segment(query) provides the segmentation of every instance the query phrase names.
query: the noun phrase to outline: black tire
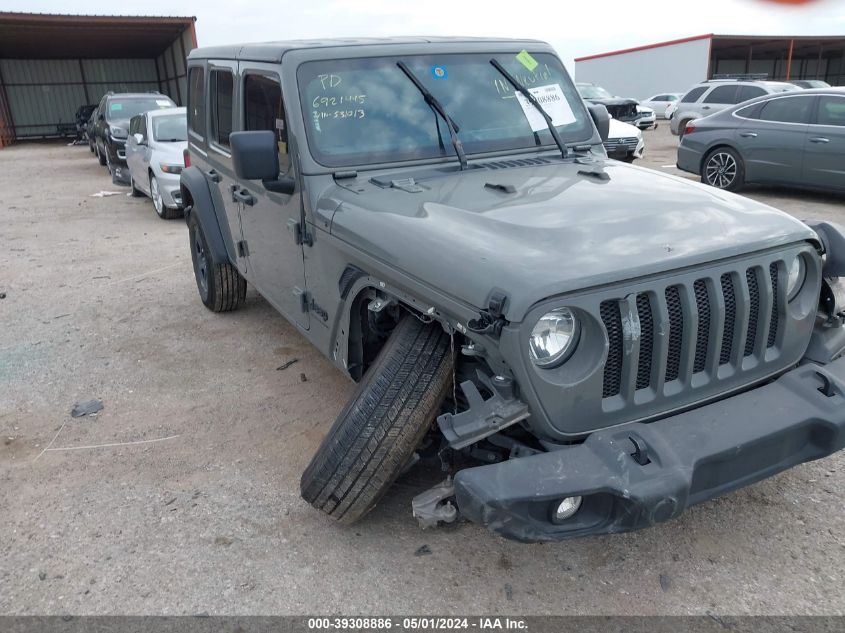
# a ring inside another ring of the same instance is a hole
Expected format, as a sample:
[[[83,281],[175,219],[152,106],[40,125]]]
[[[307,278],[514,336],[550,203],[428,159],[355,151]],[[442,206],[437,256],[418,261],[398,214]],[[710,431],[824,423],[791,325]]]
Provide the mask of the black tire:
[[[220,262],[215,260],[202,229],[194,214],[191,214],[188,224],[191,253],[197,287],[203,304],[210,310],[214,312],[223,312],[235,310],[245,302],[247,282],[230,262]]]
[[[164,220],[171,220],[182,216],[184,211],[180,208],[171,208],[166,206],[161,195],[155,175],[150,171],[149,175],[150,189],[150,196],[153,202],[154,209],[159,217]]]
[[[107,160],[105,155],[100,151],[100,147],[99,144],[96,144],[96,155],[100,165],[102,166],[106,166],[107,164]]]
[[[702,162],[701,167],[701,182],[708,185],[721,189],[734,192],[740,190],[744,185],[745,180],[744,163],[740,155],[733,149],[729,147],[719,147],[710,151]]]
[[[397,326],[332,427],[301,477],[301,496],[310,504],[343,524],[351,524],[371,510],[401,473],[431,425],[451,385],[454,361],[448,336],[438,324],[426,324],[408,315]]]

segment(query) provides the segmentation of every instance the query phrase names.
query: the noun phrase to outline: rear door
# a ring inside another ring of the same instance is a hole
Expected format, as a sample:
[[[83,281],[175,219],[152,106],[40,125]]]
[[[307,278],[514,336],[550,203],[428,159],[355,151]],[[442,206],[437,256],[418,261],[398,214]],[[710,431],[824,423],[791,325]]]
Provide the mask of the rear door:
[[[815,97],[811,95],[803,96],[775,96],[754,109],[754,118],[745,119],[736,133],[736,143],[744,162],[747,181],[778,184],[798,184],[802,181],[803,151],[809,120]]]
[[[241,214],[244,242],[248,251],[253,283],[263,296],[278,310],[305,329],[309,328],[309,313],[303,309],[302,302],[305,296],[305,282],[303,246],[297,238],[299,227],[303,227],[301,193],[298,183],[293,195],[268,191],[260,181],[240,182],[240,191],[251,197],[251,204],[241,204]],[[238,117],[239,128],[246,131],[269,130],[276,134],[280,172],[280,176],[297,178],[296,167],[288,151],[287,121],[277,65],[241,62],[238,96],[241,106]]]
[[[845,190],[845,96],[819,95],[814,115],[807,132],[804,149],[804,162],[803,177],[804,183],[810,186],[828,189]]]

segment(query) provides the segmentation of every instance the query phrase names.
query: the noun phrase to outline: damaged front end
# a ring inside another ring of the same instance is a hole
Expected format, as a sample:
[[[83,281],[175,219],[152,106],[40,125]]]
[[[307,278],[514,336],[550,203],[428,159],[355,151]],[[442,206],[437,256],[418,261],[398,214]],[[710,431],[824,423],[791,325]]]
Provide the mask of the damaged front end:
[[[763,479],[801,463],[827,456],[845,447],[845,289],[839,277],[845,275],[845,235],[835,225],[814,225],[821,248],[805,243],[735,258],[697,269],[566,297],[567,309],[580,318],[581,334],[575,351],[561,365],[550,370],[533,365],[526,352],[527,328],[559,300],[542,302],[526,315],[525,323],[507,323],[480,338],[467,328],[456,328],[470,338],[462,348],[459,387],[437,422],[443,446],[452,457],[445,482],[413,499],[414,513],[424,528],[463,517],[507,538],[528,542],[560,540],[592,534],[615,533],[651,526],[672,519],[693,505]],[[496,345],[504,360],[492,364],[486,351]],[[803,271],[800,284],[793,279],[796,267]]]

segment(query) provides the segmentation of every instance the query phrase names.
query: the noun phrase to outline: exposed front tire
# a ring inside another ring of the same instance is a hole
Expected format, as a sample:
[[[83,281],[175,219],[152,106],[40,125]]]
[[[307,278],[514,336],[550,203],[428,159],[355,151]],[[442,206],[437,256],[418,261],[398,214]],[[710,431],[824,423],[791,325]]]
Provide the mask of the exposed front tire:
[[[209,248],[204,232],[195,215],[191,214],[188,223],[191,254],[196,281],[201,300],[208,309],[215,312],[222,312],[235,310],[244,303],[246,294],[246,281],[230,262],[222,262],[216,261],[213,254]]]
[[[436,416],[451,383],[454,363],[449,337],[437,323],[423,323],[413,316],[406,316],[396,327],[332,427],[301,477],[301,496],[310,504],[342,523],[351,524],[372,509],[405,467]]]
[[[709,152],[702,163],[701,172],[701,182],[720,189],[730,191],[738,191],[744,184],[744,164],[739,154],[730,147],[720,147]]]
[[[107,166],[107,160],[105,155],[100,149],[100,145],[95,143],[96,149],[96,154],[98,161],[101,166]]]

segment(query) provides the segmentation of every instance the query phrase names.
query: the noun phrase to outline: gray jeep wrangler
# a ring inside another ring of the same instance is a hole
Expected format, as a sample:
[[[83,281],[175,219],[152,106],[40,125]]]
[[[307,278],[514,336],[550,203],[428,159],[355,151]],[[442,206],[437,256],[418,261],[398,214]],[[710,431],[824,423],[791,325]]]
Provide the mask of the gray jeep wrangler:
[[[686,508],[845,446],[845,291],[845,235],[833,224],[806,225],[777,210],[736,195],[607,159],[603,146],[609,118],[603,105],[586,106],[550,45],[530,40],[406,38],[245,44],[193,50],[188,58],[189,165],[180,176],[199,296],[211,311],[228,311],[242,306],[248,282],[359,386],[301,477],[303,499],[342,523],[352,523],[373,508],[395,479],[422,458],[442,467],[445,481],[413,498],[413,513],[424,526],[466,518],[509,538],[540,542],[641,528],[671,519]]]

